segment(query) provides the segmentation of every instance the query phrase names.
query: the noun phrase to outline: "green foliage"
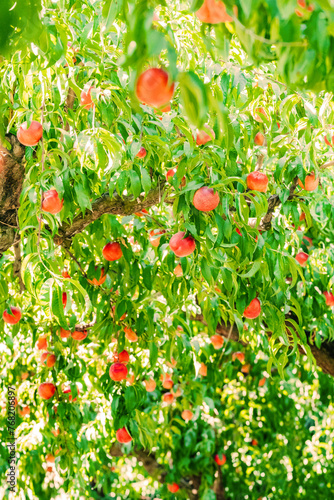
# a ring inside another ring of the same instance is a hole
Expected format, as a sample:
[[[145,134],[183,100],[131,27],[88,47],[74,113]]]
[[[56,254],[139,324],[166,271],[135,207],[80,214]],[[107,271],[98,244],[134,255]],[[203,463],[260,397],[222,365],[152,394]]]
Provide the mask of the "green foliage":
[[[6,147],[24,121],[36,120],[43,123],[43,139],[37,146],[25,148],[23,186],[15,216],[20,230],[0,256],[0,314],[13,305],[22,308],[22,320],[12,327],[0,319],[2,407],[0,428],[3,435],[0,461],[1,493],[6,497],[6,385],[15,385],[19,411],[17,415],[18,495],[30,490],[33,498],[56,498],[60,491],[69,498],[171,499],[165,483],[181,484],[175,498],[188,499],[195,483],[200,500],[218,499],[215,454],[225,453],[227,460],[221,470],[226,499],[328,499],[333,489],[333,380],[315,369],[314,346],[320,349],[334,340],[333,309],[328,306],[323,292],[333,290],[334,260],[334,186],[332,160],[334,106],[332,93],[333,9],[326,0],[314,2],[315,10],[296,15],[296,0],[224,2],[234,22],[203,25],[194,14],[203,1],[70,1],[44,2],[5,3],[0,23],[0,90],[1,136]],[[139,102],[135,93],[137,77],[148,67],[164,67],[176,85],[170,111],[162,112]],[[220,324],[248,345],[243,363],[232,358],[238,347],[228,339],[221,350],[215,350],[210,340]],[[220,195],[216,210],[201,212],[193,206],[194,193],[203,186],[212,187]],[[178,258],[169,246],[170,237],[183,230],[197,242],[193,255]],[[127,380],[115,383],[109,376],[110,366],[124,348],[130,355]],[[55,188],[65,205],[57,216],[41,210],[43,192]],[[267,174],[269,181],[267,193],[248,189],[247,176],[256,169]],[[47,336],[48,350],[57,356],[53,368],[42,365],[36,343],[41,334]],[[102,249],[110,241],[120,243],[122,258],[107,262]],[[52,381],[58,389],[53,399],[42,401],[37,391],[39,384]],[[262,312],[256,319],[246,319],[244,309],[258,296]],[[321,179],[317,190],[307,192],[300,185],[312,171]],[[125,426],[134,440],[120,449],[114,432]],[[215,134],[205,145],[196,145],[197,134],[206,124]],[[0,245],[13,227],[0,212]],[[61,337],[60,329],[89,333],[82,341]],[[80,103],[81,93],[90,91],[94,106],[87,108]],[[305,268],[294,257],[301,251],[310,254]],[[163,396],[172,390],[176,396],[171,406],[163,402]],[[183,409],[193,410],[194,418],[186,423],[182,418]],[[167,372],[173,380],[173,389],[162,387]],[[145,391],[145,383],[152,378],[157,386],[152,392]],[[253,144],[258,132],[266,136],[263,146]],[[0,169],[0,202],[4,203],[3,174]],[[46,454],[55,455],[55,465],[46,465]],[[17,272],[18,254],[13,245],[21,251],[21,269]],[[164,182],[169,169],[177,170],[175,176]],[[142,146],[148,152],[143,159],[136,156]],[[207,366],[207,376],[199,375],[200,364]],[[19,414],[27,404],[31,415]],[[272,224],[262,226],[269,214]]]

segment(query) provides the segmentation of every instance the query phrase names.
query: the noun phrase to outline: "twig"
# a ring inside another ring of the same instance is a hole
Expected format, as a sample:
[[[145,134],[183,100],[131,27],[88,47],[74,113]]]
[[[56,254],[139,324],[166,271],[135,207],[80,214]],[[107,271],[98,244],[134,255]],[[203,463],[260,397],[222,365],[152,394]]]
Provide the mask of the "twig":
[[[87,279],[88,279],[88,277],[86,273],[79,262],[71,251],[65,246],[61,247],[66,251],[71,258],[72,259],[75,261],[79,268],[83,276]]]
[[[43,192],[41,192],[40,215],[39,220],[38,233],[38,237],[37,244],[38,254],[40,251],[40,240],[41,234],[42,214]],[[42,134],[41,141],[42,153],[41,158],[42,170],[42,174],[43,174],[45,167],[45,158],[44,139]],[[44,116],[45,98],[44,91],[43,94],[43,101],[41,111],[42,111],[41,116],[41,123],[42,129],[43,131]]]
[[[260,171],[262,168],[264,161],[265,156],[264,154],[260,154],[257,159],[257,165],[256,163],[255,171]]]
[[[325,169],[328,168],[332,166],[334,166],[334,161],[329,161],[325,163],[318,167],[321,169]]]

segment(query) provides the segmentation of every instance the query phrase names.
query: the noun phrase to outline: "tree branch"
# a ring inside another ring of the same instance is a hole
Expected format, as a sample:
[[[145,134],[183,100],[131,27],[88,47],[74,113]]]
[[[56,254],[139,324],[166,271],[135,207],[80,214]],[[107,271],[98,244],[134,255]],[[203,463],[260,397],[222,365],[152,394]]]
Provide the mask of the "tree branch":
[[[121,215],[126,216],[158,204],[161,199],[162,190],[165,184],[165,180],[161,180],[157,187],[156,187],[149,192],[146,197],[142,195],[135,199],[131,196],[127,196],[121,197],[115,193],[112,199],[106,192],[92,204],[92,211],[87,211],[85,215],[81,214],[74,218],[73,222],[71,224],[65,223],[58,229],[58,233],[55,237],[55,242],[58,244],[62,244],[65,240],[70,239],[84,230],[88,225],[101,217],[102,215],[107,214]]]
[[[310,349],[315,359],[317,366],[322,369],[323,372],[332,376],[334,376],[334,342],[324,342],[319,350],[315,345],[309,344]],[[231,325],[224,326],[226,325],[219,324],[216,329],[216,333],[226,338],[228,338],[230,331]],[[241,343],[246,347],[247,343],[242,341],[241,341],[237,327],[233,324],[232,332],[230,336],[230,340]],[[201,314],[197,314],[196,316],[191,319],[201,322],[206,326],[206,322]],[[301,345],[298,350],[302,353],[300,354],[306,354],[305,353]],[[291,323],[288,323],[290,329],[292,327]],[[268,335],[270,336],[270,332]]]
[[[271,221],[275,210],[281,203],[279,196],[275,194],[275,195],[270,196],[268,200],[268,209],[266,214],[262,219],[260,225],[258,229],[262,231],[266,231],[271,229]],[[289,195],[288,200],[292,199],[294,195],[294,192],[297,186],[298,182],[298,178],[296,177],[295,177],[291,186],[289,190]]]

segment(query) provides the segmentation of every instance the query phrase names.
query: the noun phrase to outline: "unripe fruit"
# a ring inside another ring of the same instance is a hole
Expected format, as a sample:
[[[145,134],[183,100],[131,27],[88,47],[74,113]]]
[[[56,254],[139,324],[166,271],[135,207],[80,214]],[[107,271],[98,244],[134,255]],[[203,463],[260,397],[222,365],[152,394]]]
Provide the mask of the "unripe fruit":
[[[101,285],[105,282],[107,277],[104,273],[105,271],[103,267],[101,269],[100,279],[96,279],[95,276],[92,280],[88,279],[88,282],[93,285],[97,286]],[[97,268],[97,266],[95,266],[95,271]]]
[[[256,318],[260,315],[261,311],[261,304],[259,300],[260,299],[254,298],[250,303],[245,309],[243,314],[244,316],[245,317],[249,319],[254,319]]]
[[[201,363],[201,366],[199,370],[199,374],[202,376],[207,376],[207,366],[203,363]]]
[[[142,73],[139,77],[136,84],[136,95],[138,100],[150,106],[158,108],[168,103],[172,99],[174,91],[174,83],[169,83],[168,73],[162,69],[156,68],[150,68]]]
[[[56,391],[56,388],[54,384],[46,382],[41,384],[38,389],[38,393],[41,398],[46,400],[51,399],[54,395]]]
[[[125,364],[117,362],[110,366],[109,374],[110,378],[114,381],[121,381],[127,378],[128,370]]]
[[[214,459],[218,466],[223,466],[226,462],[226,456],[223,454],[219,454],[221,455],[216,454],[214,458]]]
[[[152,392],[154,391],[156,387],[156,383],[154,379],[150,378],[152,379],[146,380],[144,381],[145,387],[147,392]]]
[[[161,236],[157,237],[159,235],[161,235],[165,233],[165,230],[162,230],[156,229],[149,232],[149,240],[153,247],[158,247],[160,243]]]
[[[15,324],[19,322],[22,316],[21,310],[18,307],[12,306],[11,307],[6,309],[3,313],[2,317],[4,322],[8,324]]]
[[[44,336],[40,336],[36,343],[36,347],[40,350],[41,350],[47,349],[47,337],[45,334]]]
[[[86,330],[80,331],[75,330],[71,335],[74,340],[82,341],[83,340],[87,337],[88,333]]]
[[[213,343],[213,347],[217,350],[222,348],[224,344],[224,339],[222,336],[218,335],[214,335],[210,338],[212,345]]]
[[[195,239],[190,236],[184,238],[185,232],[180,231],[173,235],[169,242],[169,246],[176,256],[181,257],[187,256],[191,254],[195,250],[196,246]]]
[[[322,293],[325,297],[326,299],[326,305],[329,306],[334,306],[334,297],[333,293],[326,291]]]
[[[203,186],[195,192],[193,199],[193,204],[195,208],[201,211],[207,212],[215,209],[218,205],[220,200],[218,192],[215,193],[213,189],[206,186]]]
[[[172,493],[176,493],[179,489],[179,485],[175,482],[171,484],[167,484],[167,489]]]
[[[244,362],[245,358],[245,354],[242,352],[234,352],[232,355],[232,360],[233,362],[236,358],[237,359],[242,363]]]
[[[204,2],[199,10],[195,13],[199,20],[202,22],[210,24],[216,24],[224,22],[231,22],[234,20],[226,13],[226,8],[223,2],[219,0],[204,0]]]
[[[254,142],[255,144],[259,146],[262,146],[264,143],[265,139],[264,135],[260,132],[259,132],[255,135]]]
[[[266,192],[268,187],[269,180],[266,174],[265,174],[261,172],[255,171],[248,174],[247,179],[247,185],[248,189],[253,190],[255,190],[261,192]]]
[[[204,145],[208,142],[209,142],[215,139],[215,134],[213,130],[209,127],[205,125],[204,128],[204,130],[198,131],[197,130],[196,139],[196,143],[198,146],[203,145]]]
[[[303,267],[307,266],[306,265],[306,263],[309,257],[309,255],[304,252],[299,252],[296,256],[295,258],[299,264]]]
[[[136,155],[136,157],[140,158],[144,158],[146,156],[147,152],[145,148],[143,147],[141,147],[139,151]]]
[[[191,420],[192,420],[193,416],[193,412],[189,410],[184,410],[181,415],[182,419],[186,421],[187,422]]]
[[[20,143],[26,146],[36,146],[42,137],[43,133],[43,128],[40,123],[36,121],[32,121],[28,129],[27,126],[27,122],[24,122],[20,127],[17,133],[17,137]]]
[[[48,368],[52,368],[55,364],[56,360],[56,356],[52,353],[48,352],[43,352],[45,353],[42,353],[40,360],[42,364],[45,364]]]
[[[165,393],[163,396],[163,402],[167,403],[168,404],[172,404],[174,400],[174,394],[173,394],[169,392],[170,393]]]
[[[61,327],[60,330],[60,335],[62,339],[70,337],[71,333],[69,330],[66,330]]]
[[[305,181],[305,185],[302,183],[300,179],[298,179],[298,183],[301,188],[306,190],[307,191],[313,191],[316,189],[317,189],[319,182],[319,178],[317,178],[316,179],[315,174],[314,172],[311,174],[306,176]]]
[[[131,328],[125,327],[124,326],[125,337],[131,342],[136,342],[138,340],[138,336],[137,335]]]
[[[180,277],[184,276],[183,275],[182,267],[179,263],[174,269],[174,272],[175,276]]]
[[[55,214],[59,213],[62,209],[64,201],[59,198],[58,192],[54,189],[53,189],[43,193],[42,210],[48,213]]]
[[[122,428],[117,430],[116,433],[116,438],[118,442],[123,443],[127,443],[132,441],[132,438],[128,432],[125,427]]]
[[[91,96],[91,88],[89,88],[89,90],[87,92],[83,91],[81,92],[80,99],[80,106],[84,106],[84,108],[88,110],[89,109],[93,107],[94,107],[95,104],[93,102]]]
[[[103,249],[103,257],[108,261],[115,261],[121,258],[123,254],[119,243],[115,242],[111,243],[107,243]]]

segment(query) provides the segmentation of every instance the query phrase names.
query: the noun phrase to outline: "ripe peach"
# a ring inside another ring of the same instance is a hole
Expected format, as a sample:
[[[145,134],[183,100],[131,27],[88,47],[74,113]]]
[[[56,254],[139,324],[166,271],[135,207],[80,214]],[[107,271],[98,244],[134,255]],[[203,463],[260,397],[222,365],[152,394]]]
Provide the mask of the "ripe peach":
[[[174,383],[171,379],[169,374],[166,374],[165,376],[162,384],[163,388],[167,389],[171,389],[173,387]]]
[[[112,364],[110,368],[109,373],[110,378],[114,381],[121,381],[127,378],[128,370],[124,363],[116,362],[116,363]]]
[[[67,270],[64,270],[62,273],[62,277],[65,278],[70,278],[70,276]]]
[[[255,439],[253,439],[251,443],[253,447],[254,446],[258,446],[258,441]]]
[[[55,463],[55,457],[51,454],[47,454],[46,457],[46,461],[51,463]]]
[[[302,212],[299,218],[299,220],[300,222],[304,220],[305,220],[306,216],[305,212]]]
[[[185,238],[184,237],[186,233],[181,231],[173,235],[169,242],[169,246],[176,256],[181,257],[187,256],[191,254],[195,250],[196,246],[195,241],[193,237],[189,236]]]
[[[60,434],[60,432],[59,428],[57,429],[53,429],[51,430],[52,434],[56,437]]]
[[[222,348],[224,344],[224,338],[220,335],[214,335],[210,338],[212,345],[213,343],[213,347],[217,350]]]
[[[43,133],[43,129],[41,124],[36,121],[32,121],[28,129],[27,126],[27,122],[24,122],[20,127],[17,133],[17,137],[20,143],[26,146],[36,146],[42,137]]]
[[[176,493],[179,489],[180,488],[178,484],[174,482],[175,483],[167,484],[167,489],[172,493]]]
[[[250,370],[251,366],[250,364],[246,364],[241,367],[241,372],[245,374],[248,374]]]
[[[207,366],[203,363],[201,363],[201,366],[199,370],[199,374],[202,376],[207,376]]]
[[[25,406],[23,407],[18,409],[18,412],[21,417],[26,417],[24,416],[30,415],[30,410],[29,406]]]
[[[204,2],[199,10],[195,13],[199,20],[202,22],[210,24],[216,24],[224,22],[232,22],[233,18],[227,14],[225,5],[222,1],[218,0],[204,0]]]
[[[269,180],[266,174],[265,174],[261,172],[255,171],[248,174],[247,179],[247,185],[248,189],[253,190],[255,190],[261,192],[266,192],[268,187]]]
[[[144,217],[148,214],[150,213],[145,209],[143,209],[139,212],[136,212],[133,214],[139,217]]]
[[[216,454],[214,457],[214,459],[218,466],[223,466],[226,462],[226,456],[223,454]]]
[[[118,242],[114,242],[112,243],[108,243],[104,246],[103,251],[103,257],[108,261],[115,261],[121,258],[123,254],[119,243]]]
[[[47,336],[45,335],[42,336],[41,335],[36,343],[36,347],[40,350],[47,349]]]
[[[42,364],[46,365],[48,368],[52,368],[55,365],[56,361],[56,357],[53,353],[47,352],[43,352],[45,353],[42,353],[40,360]]]
[[[127,377],[126,381],[127,379],[127,381],[130,385],[134,383],[135,379],[135,378],[134,374],[132,374],[128,377]]]
[[[177,171],[177,167],[175,168],[170,169],[167,171],[166,178],[167,182],[171,182],[173,178]],[[186,179],[185,175],[182,179],[179,187],[184,187],[186,184]]]
[[[261,304],[259,300],[260,299],[254,298],[250,303],[245,309],[243,314],[244,316],[245,317],[249,319],[254,319],[256,318],[260,315],[261,311]]]
[[[64,199],[60,200],[58,193],[55,189],[52,189],[48,191],[43,193],[42,208],[42,210],[48,213],[55,214],[59,213],[62,209],[64,201]]]
[[[69,330],[66,330],[61,327],[60,330],[60,335],[62,339],[70,337],[71,333]]]
[[[334,306],[334,297],[333,293],[326,291],[322,293],[325,297],[326,301],[326,305],[329,306]]]
[[[303,267],[305,267],[309,256],[307,253],[303,252],[299,252],[296,256],[295,258],[299,264]]]
[[[118,442],[123,443],[127,443],[132,441],[132,438],[128,432],[125,427],[122,428],[117,430],[116,433],[116,438]]]
[[[174,269],[174,272],[175,276],[180,277],[184,276],[183,275],[183,272],[182,267],[179,263]]]
[[[144,381],[145,387],[147,392],[152,392],[154,391],[156,387],[156,383],[154,379],[152,378],[148,380],[146,380]]]
[[[8,308],[3,312],[3,321],[8,324],[15,324],[19,322],[22,316],[21,310],[18,307],[12,306]]]
[[[167,403],[168,404],[172,404],[174,400],[174,394],[173,394],[169,392],[163,395],[163,402]]]
[[[300,181],[302,180],[298,179],[298,183],[301,188],[306,190],[307,191],[313,191],[316,189],[317,189],[319,182],[319,178],[317,178],[315,177],[315,173],[314,172],[311,174],[306,176],[305,181],[305,187],[304,184]]]
[[[163,230],[156,229],[149,232],[149,240],[153,247],[158,247],[160,243],[161,236],[157,237],[159,235],[161,235],[165,233],[167,231]]]
[[[139,151],[136,155],[136,157],[140,158],[144,158],[147,154],[147,152],[145,148],[143,147],[141,147]]]
[[[115,360],[115,362],[126,364],[128,363],[130,359],[129,354],[126,350],[124,350],[114,356]]]
[[[62,302],[64,310],[66,308],[67,300],[67,294],[68,293],[64,292],[62,294]]]
[[[192,420],[193,416],[194,416],[192,411],[188,410],[183,410],[182,414],[181,415],[182,419],[186,421],[187,422],[191,420]]]
[[[212,129],[206,125],[204,125],[204,130],[197,131],[196,136],[196,143],[198,146],[203,145],[215,139],[215,134],[213,130],[214,129]]]
[[[29,372],[23,372],[21,375],[21,379],[24,380],[26,380],[29,376]]]
[[[174,83],[170,83],[168,73],[162,69],[158,68],[150,68],[142,73],[139,77],[136,84],[136,95],[138,100],[150,106],[158,108],[168,103],[172,99],[174,91]]]
[[[46,383],[42,383],[38,388],[38,392],[39,396],[43,399],[48,399],[52,398],[56,391],[56,388],[54,384],[52,383],[44,382]]]
[[[92,88],[91,86],[87,92],[83,91],[81,92],[80,99],[80,106],[84,106],[84,108],[88,110],[89,109],[95,106],[95,105],[92,100],[91,93],[91,88]]]
[[[74,340],[82,341],[83,340],[87,337],[88,333],[86,330],[81,331],[75,330],[71,335]]]
[[[131,342],[136,342],[138,340],[138,336],[137,335],[131,328],[125,327],[124,326],[125,337]]]
[[[264,377],[261,379],[260,380],[258,384],[259,387],[263,387],[265,385],[266,381],[266,377]]]
[[[237,359],[242,363],[244,362],[245,358],[245,354],[242,352],[234,352],[232,355],[232,360],[233,362],[236,358]]]
[[[220,200],[218,192],[215,193],[213,189],[206,186],[203,186],[195,192],[193,199],[193,204],[195,208],[201,211],[207,212],[215,209],[218,205]]]
[[[255,144],[259,146],[262,146],[264,144],[265,140],[265,136],[260,132],[259,132],[255,135],[254,142]]]

